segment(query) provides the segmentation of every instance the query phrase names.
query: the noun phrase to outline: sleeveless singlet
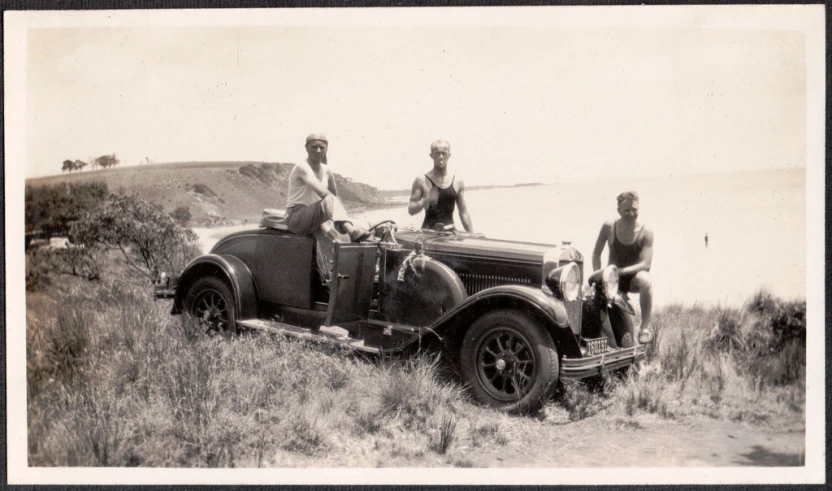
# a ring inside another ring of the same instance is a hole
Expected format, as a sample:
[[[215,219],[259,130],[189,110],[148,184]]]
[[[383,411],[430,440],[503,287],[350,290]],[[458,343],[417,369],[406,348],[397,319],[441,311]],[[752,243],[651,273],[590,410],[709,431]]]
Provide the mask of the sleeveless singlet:
[[[642,236],[643,228],[635,238],[634,242],[628,245],[621,242],[617,237],[616,229],[617,221],[613,227],[613,241],[610,247],[610,251],[608,264],[615,264],[619,269],[625,267],[633,265],[640,261],[640,254],[643,248]],[[619,279],[619,291],[624,292],[629,292],[630,288],[630,282],[635,275],[621,275]]]
[[[436,185],[426,174],[425,177],[433,186],[439,189],[439,196],[436,204],[428,206],[425,212],[425,217],[422,226],[423,229],[434,229],[436,224],[449,225],[454,223],[453,214],[458,195],[453,186],[455,175],[448,187],[442,188]]]
[[[300,185],[295,185],[292,173],[290,173],[288,194],[287,199],[286,210],[296,205],[310,205],[316,203],[322,199],[316,194],[312,188],[304,183]],[[326,188],[328,179],[328,170],[326,166],[322,165],[322,172],[321,181]],[[292,172],[296,172],[294,168]]]

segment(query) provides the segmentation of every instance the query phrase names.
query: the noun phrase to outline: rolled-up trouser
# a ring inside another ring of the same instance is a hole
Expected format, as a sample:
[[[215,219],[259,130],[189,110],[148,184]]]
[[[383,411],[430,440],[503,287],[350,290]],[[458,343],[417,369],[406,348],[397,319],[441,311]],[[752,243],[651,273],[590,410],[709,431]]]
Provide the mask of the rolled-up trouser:
[[[294,205],[286,210],[285,222],[289,230],[298,235],[305,235],[312,234],[323,224],[327,221],[340,222],[351,222],[347,212],[339,199],[333,195],[328,195],[317,202],[309,205]]]
[[[334,241],[349,243],[351,238],[342,234],[337,234],[335,240],[322,230],[321,225],[328,221],[337,222],[350,221],[346,211],[339,199],[331,194],[316,203],[309,205],[295,205],[287,209],[285,220],[288,229],[292,232],[299,235],[306,235],[313,234],[317,240],[316,255],[316,262],[318,271],[324,281],[331,279],[331,271],[334,258]]]

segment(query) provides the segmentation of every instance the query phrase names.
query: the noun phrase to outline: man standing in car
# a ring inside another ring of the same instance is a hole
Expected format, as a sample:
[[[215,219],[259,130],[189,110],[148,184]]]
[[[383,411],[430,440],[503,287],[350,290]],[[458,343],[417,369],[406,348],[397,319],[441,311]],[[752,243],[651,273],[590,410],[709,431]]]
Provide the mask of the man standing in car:
[[[412,187],[412,192],[408,207],[408,211],[412,216],[424,209],[425,217],[422,225],[422,229],[435,229],[454,224],[453,213],[457,205],[460,221],[467,232],[474,232],[470,215],[468,211],[464,193],[465,188],[463,180],[458,175],[448,174],[448,162],[451,156],[449,142],[438,140],[431,144],[430,155],[434,164],[433,168],[426,174],[415,177]]]
[[[605,222],[600,231],[592,256],[593,271],[601,270],[601,256],[605,245],[609,245],[609,264],[617,266],[619,270],[619,291],[623,293],[633,292],[639,294],[642,319],[641,330],[638,335],[639,344],[649,343],[652,339],[649,325],[652,308],[652,285],[649,273],[652,264],[653,246],[653,233],[646,225],[638,221],[639,197],[635,192],[623,192],[617,197],[619,218]]]

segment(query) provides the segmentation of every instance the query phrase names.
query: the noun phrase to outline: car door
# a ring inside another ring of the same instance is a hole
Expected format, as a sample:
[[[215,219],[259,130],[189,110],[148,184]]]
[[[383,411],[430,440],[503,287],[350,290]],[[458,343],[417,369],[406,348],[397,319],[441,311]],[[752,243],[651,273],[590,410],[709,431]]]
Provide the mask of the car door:
[[[330,296],[326,322],[326,326],[337,325],[341,326],[353,322],[366,319],[368,315],[372,299],[374,279],[376,272],[378,249],[377,245],[372,243],[335,243],[334,265],[330,290]]]

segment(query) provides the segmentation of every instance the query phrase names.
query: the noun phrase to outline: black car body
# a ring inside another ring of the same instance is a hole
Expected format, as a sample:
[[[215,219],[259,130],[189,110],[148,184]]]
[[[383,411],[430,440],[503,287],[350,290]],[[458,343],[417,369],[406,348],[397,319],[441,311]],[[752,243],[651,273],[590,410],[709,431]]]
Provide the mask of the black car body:
[[[597,310],[579,294],[583,281],[583,256],[567,243],[561,246],[489,239],[477,234],[420,230],[397,231],[389,224],[378,228],[376,241],[352,244],[336,244],[331,278],[324,282],[315,267],[315,238],[287,232],[278,212],[265,213],[260,228],[233,233],[218,241],[209,253],[193,260],[179,276],[164,275],[155,285],[156,298],[173,298],[172,314],[188,313],[213,323],[220,329],[230,331],[243,327],[321,341],[369,352],[393,352],[438,341],[452,357],[477,400],[501,410],[524,413],[539,408],[559,378],[582,378],[629,366],[644,355],[644,347],[632,347],[631,336],[621,337],[631,326],[620,322],[614,335],[609,320],[626,319],[627,302],[617,297],[606,306],[619,314],[597,317]]]

